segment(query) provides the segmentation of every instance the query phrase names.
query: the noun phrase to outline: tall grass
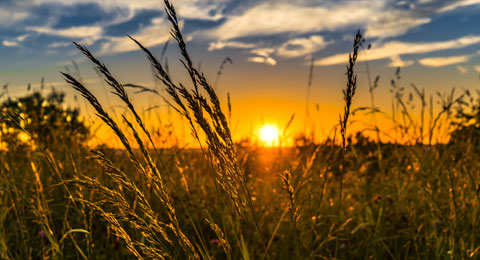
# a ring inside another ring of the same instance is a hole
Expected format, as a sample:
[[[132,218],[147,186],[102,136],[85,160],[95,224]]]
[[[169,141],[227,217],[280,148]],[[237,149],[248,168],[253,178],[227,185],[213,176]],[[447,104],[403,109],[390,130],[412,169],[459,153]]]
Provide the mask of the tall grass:
[[[341,214],[342,201],[343,187],[343,183],[345,164],[345,153],[347,148],[346,143],[347,129],[348,119],[350,115],[350,111],[353,99],[357,86],[357,78],[355,73],[354,68],[357,58],[361,44],[364,42],[363,36],[361,35],[360,31],[357,31],[354,41],[353,46],[353,53],[349,54],[349,62],[347,66],[347,84],[346,88],[343,92],[345,103],[343,117],[341,114],[339,119],[340,125],[340,131],[342,139],[342,167],[340,175],[339,186],[338,209],[338,219],[340,224]],[[336,243],[335,256],[337,255],[339,235],[337,235]]]

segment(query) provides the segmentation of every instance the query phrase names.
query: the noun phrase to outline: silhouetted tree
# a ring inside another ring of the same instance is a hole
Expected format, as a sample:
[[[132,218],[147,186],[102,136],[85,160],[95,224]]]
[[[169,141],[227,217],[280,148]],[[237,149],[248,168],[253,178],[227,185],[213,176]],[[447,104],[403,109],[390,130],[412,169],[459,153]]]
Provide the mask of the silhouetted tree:
[[[82,144],[89,138],[89,128],[80,120],[78,108],[65,108],[64,100],[65,94],[53,91],[45,97],[38,92],[16,99],[9,98],[0,105],[1,110],[0,117],[2,136],[3,142],[7,143],[9,148],[24,146],[28,146],[32,144],[39,145],[53,149],[68,146]]]

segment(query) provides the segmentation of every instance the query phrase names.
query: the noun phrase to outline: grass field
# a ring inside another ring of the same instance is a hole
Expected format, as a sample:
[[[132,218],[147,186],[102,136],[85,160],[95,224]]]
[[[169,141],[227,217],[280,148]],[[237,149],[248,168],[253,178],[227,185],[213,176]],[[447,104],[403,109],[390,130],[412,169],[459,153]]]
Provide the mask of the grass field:
[[[480,208],[480,182],[478,101],[468,91],[438,96],[439,105],[433,109],[435,102],[414,86],[410,96],[392,80],[395,113],[391,115],[393,129],[383,129],[375,124],[366,134],[349,130],[352,113],[371,113],[373,122],[376,115],[384,113],[373,106],[375,85],[370,87],[372,105],[353,109],[356,86],[356,59],[364,41],[359,31],[355,37],[346,75],[344,91],[345,109],[330,136],[322,144],[300,135],[292,147],[273,147],[233,142],[229,121],[210,82],[192,64],[173,6],[165,0],[173,38],[177,42],[188,77],[180,80],[184,85],[177,83],[148,49],[131,37],[143,51],[169,96],[168,101],[190,126],[192,136],[198,140],[198,149],[159,145],[155,140],[166,133],[154,133],[133,105],[124,85],[117,81],[108,68],[83,46],[76,45],[102,75],[113,94],[122,101],[128,114],[119,119],[109,114],[101,103],[79,79],[65,72],[65,80],[91,105],[99,119],[114,133],[122,145],[121,149],[106,146],[86,147],[89,129],[79,120],[78,109],[62,110],[63,95],[54,92],[48,97],[35,96],[3,102],[0,162],[0,259],[478,259],[480,252],[479,212]],[[416,101],[421,109],[419,115],[413,114],[411,107]],[[400,138],[379,139],[389,134]],[[434,141],[443,134],[445,142]]]

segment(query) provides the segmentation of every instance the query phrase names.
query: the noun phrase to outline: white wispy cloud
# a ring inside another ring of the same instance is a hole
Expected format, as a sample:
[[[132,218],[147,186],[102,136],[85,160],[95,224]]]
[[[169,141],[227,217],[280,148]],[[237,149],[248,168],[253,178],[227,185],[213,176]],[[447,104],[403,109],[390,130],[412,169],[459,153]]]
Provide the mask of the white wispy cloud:
[[[251,53],[260,56],[269,57],[271,54],[275,52],[275,49],[273,48],[259,48],[251,50]]]
[[[275,52],[275,48],[258,48],[250,51],[250,52],[256,56],[247,58],[247,60],[256,63],[264,63],[273,66],[277,65],[277,61],[273,58],[270,56]]]
[[[416,9],[400,8],[394,8],[390,1],[379,0],[361,1],[316,1],[311,0],[294,2],[278,1],[262,1],[240,13],[228,16],[223,24],[218,27],[208,31],[206,35],[212,38],[218,38],[224,40],[263,35],[272,35],[286,33],[299,34],[338,30],[343,28],[360,26],[366,29],[366,35],[370,37],[387,37],[400,35],[405,33],[412,28],[425,24],[431,21],[424,12]]]
[[[396,55],[396,56],[391,57],[391,61],[389,65],[387,66],[394,67],[404,67],[412,65],[415,62],[412,60],[403,60],[399,57],[401,56]]]
[[[431,22],[433,14],[466,6],[479,4],[480,0],[462,0],[449,3],[438,1],[420,0],[416,2],[395,2],[383,0],[357,1],[321,1],[308,0],[296,1],[268,0],[266,1],[258,1],[253,5],[231,15],[225,17],[225,22],[215,28],[207,30],[204,35],[209,38],[220,39],[220,43],[231,42],[231,44],[220,44],[217,49],[215,44],[211,44],[209,50],[219,49],[224,47],[241,48],[259,48],[236,41],[244,37],[280,35],[299,35],[338,30],[361,26],[367,38],[376,38],[383,39],[398,36],[406,33],[410,30]],[[369,59],[391,59],[390,66],[401,67],[412,65],[414,60],[401,60],[400,55],[407,54],[426,53],[432,51],[454,48],[461,48],[479,41],[474,38],[465,37],[456,41],[441,42],[433,46],[429,43],[406,43],[394,41],[374,50],[369,51]],[[310,54],[322,49],[329,44],[320,36],[312,36],[308,38],[298,37],[276,45],[274,55],[290,58]],[[322,65],[343,63],[348,56],[343,54],[316,62]]]
[[[277,55],[290,58],[295,57],[303,56],[305,55],[314,53],[320,50],[325,48],[325,47],[330,44],[334,41],[325,41],[323,37],[316,35],[314,35],[308,38],[297,38],[289,40],[281,45],[276,51]]]
[[[140,1],[130,0],[110,0],[106,1],[90,0],[31,0],[35,5],[52,4],[59,4],[65,6],[69,6],[92,3],[97,4],[106,11],[111,12],[120,10],[126,10],[131,13],[134,14],[141,10],[158,10],[162,11],[164,8],[163,1],[153,0],[144,0]],[[174,4],[179,16],[183,18],[190,19],[217,20],[223,17],[222,13],[223,7],[228,0],[182,0],[180,1],[175,1]]]
[[[327,29],[333,29],[346,26],[346,25],[359,22],[367,18],[370,8],[362,5],[358,5],[358,10],[351,15],[352,8],[346,8],[319,6],[304,6],[292,3],[285,3],[263,2],[246,10],[241,14],[228,16],[225,22],[217,28],[207,32],[208,36],[225,40],[249,36],[270,35],[292,32],[297,33],[306,33],[314,31],[321,31]],[[349,16],[349,20],[344,18]]]
[[[392,11],[376,18],[375,17],[375,21],[366,25],[366,30],[365,37],[388,37],[400,35],[404,34],[411,29],[427,23],[431,22],[430,18],[415,17],[409,16],[403,16],[397,11]]]
[[[3,6],[0,6],[0,23],[0,27],[8,27],[15,24],[22,22],[28,18],[30,13],[26,10],[19,10],[16,8],[7,9],[5,8],[1,8]]]
[[[16,36],[16,41],[21,42],[25,41],[29,36],[29,34],[23,34],[25,35],[21,35],[17,37]]]
[[[464,56],[460,56],[440,57],[432,57],[421,59],[420,58],[419,63],[425,66],[432,67],[439,67],[444,66],[461,63],[468,61],[469,57],[470,56],[465,55]]]
[[[146,10],[150,11],[155,10],[163,12],[164,8],[162,1],[154,0],[130,1],[132,0],[110,0],[106,1],[90,0],[30,0],[27,2],[14,2],[10,5],[23,12],[15,13],[15,17],[4,10],[0,9],[0,23],[4,17],[9,20],[21,22],[25,18],[35,15],[35,7],[42,6],[49,4],[54,4],[59,14],[62,10],[80,4],[96,4],[109,15],[108,18],[97,21],[90,25],[76,26],[74,25],[68,28],[59,28],[61,19],[57,17],[50,17],[38,25],[32,26],[26,26],[21,29],[39,34],[57,36],[72,39],[80,39],[80,43],[90,45],[102,40],[101,53],[113,53],[133,50],[135,47],[129,40],[124,37],[109,36],[104,28],[110,26],[127,22],[134,18],[139,12]],[[179,19],[217,20],[223,18],[223,11],[225,4],[228,0],[181,0],[174,3]],[[151,25],[142,26],[138,31],[132,34],[144,44],[150,47],[165,42],[169,35],[168,29],[169,25],[164,17],[163,18],[153,19]],[[48,45],[48,47],[53,48],[67,46],[59,41]],[[6,39],[6,44],[11,46],[20,44],[10,39]]]
[[[180,17],[184,18],[193,19],[218,20],[224,17],[223,11],[226,0],[184,0],[175,2],[175,6],[177,9]],[[158,4],[158,1],[153,1],[157,4]],[[163,9],[163,5],[161,8]]]
[[[218,41],[216,42],[212,42],[209,44],[208,51],[221,50],[219,49],[230,48],[249,49],[257,47],[257,44],[251,43],[247,43],[236,41]]]
[[[2,42],[2,46],[3,45],[7,47],[15,47],[19,45],[19,43],[15,41],[5,40],[3,40]]]
[[[79,44],[89,45],[93,44],[99,40],[103,37],[103,31],[102,27],[94,25],[96,26],[74,26],[67,28],[58,29],[49,27],[26,27],[26,30],[29,31],[35,32],[39,34],[43,34],[56,36],[71,39],[79,39]]]
[[[21,30],[40,34],[58,36],[71,39],[82,39],[80,43],[89,45],[103,39],[109,42],[105,48],[113,45],[113,51],[125,49],[132,49],[126,44],[122,44],[118,38],[106,35],[103,28],[127,22],[133,19],[139,12],[147,10],[151,11],[156,10],[163,13],[164,5],[162,1],[154,0],[130,1],[132,0],[110,0],[106,1],[90,0],[28,0],[26,1],[15,1],[4,3],[0,3],[0,27],[9,27],[16,26]],[[180,0],[175,2],[175,7],[180,19],[218,20],[223,18],[223,11],[225,4],[228,0]],[[105,18],[90,25],[84,26],[74,26],[59,29],[60,25],[60,16],[69,13],[66,10],[80,4],[95,4],[108,14]],[[145,37],[142,39],[150,46],[163,42],[165,37],[162,35],[161,39],[154,39],[159,34],[152,30],[150,31],[145,27],[140,29],[135,34],[141,37],[147,32],[152,33],[152,39]],[[47,17],[42,17],[38,12],[37,8],[48,4],[55,5],[55,15],[51,15]],[[15,46],[19,46],[21,41],[10,39],[3,39],[2,45]],[[24,22],[29,19],[35,19],[40,22],[32,26],[30,22]],[[61,47],[65,44],[55,43],[49,45],[50,48]]]
[[[7,47],[15,47],[20,46],[20,43],[27,39],[29,35],[27,34],[23,35],[21,35],[13,38],[4,40],[2,41],[2,45],[6,46]]]
[[[308,37],[301,37],[288,40],[278,45],[270,47],[262,47],[261,44],[246,43],[237,41],[222,41],[210,43],[208,50],[211,51],[219,49],[227,48],[250,49],[250,53],[257,56],[246,59],[252,62],[269,64],[270,65],[276,65],[276,60],[271,56],[274,55],[287,58],[293,58],[312,54],[323,49],[328,45],[333,43],[333,41],[325,41],[323,37],[316,35]]]
[[[470,6],[475,5],[480,5],[480,0],[456,0],[449,4],[440,8],[438,11],[440,13],[444,12],[451,11],[460,7]]]
[[[36,33],[52,35],[57,36],[69,38],[100,38],[103,33],[103,29],[99,26],[74,26],[67,28],[58,29],[47,27],[26,27],[26,30],[36,32]]]
[[[256,57],[250,57],[246,60],[256,63],[264,63],[269,65],[274,66],[277,64],[276,60],[270,57],[264,57],[258,56]]]
[[[334,0],[255,0],[226,10],[226,6],[233,0],[175,0],[174,4],[180,19],[197,19],[218,22],[209,29],[196,29],[192,34],[198,39],[213,41],[208,47],[209,51],[227,48],[234,48],[256,50],[266,47],[274,49],[267,55],[256,55],[248,59],[258,63],[262,58],[265,64],[273,64],[277,57],[290,58],[303,56],[319,51],[333,42],[325,39],[320,34],[327,31],[345,31],[360,27],[367,37],[378,38],[383,41],[390,37],[402,35],[413,29],[431,22],[434,16],[466,6],[480,5],[480,0],[467,0],[445,1],[423,0],[409,1],[375,0],[342,1]],[[107,27],[113,25],[131,21],[140,11],[151,10],[163,11],[164,6],[161,0],[144,0],[140,1],[128,0],[28,0],[26,1],[12,1],[13,8],[0,10],[0,27],[18,25],[33,16],[37,16],[35,7],[53,3],[61,14],[63,9],[82,4],[96,4],[109,15],[105,19],[88,26],[75,26],[59,29],[57,18],[36,26],[24,27],[22,30],[72,39],[81,39],[83,44],[91,44],[101,42],[101,52],[106,54],[133,50],[137,47],[126,38],[107,35]],[[407,54],[426,53],[431,51],[463,47],[447,47],[443,46],[452,41],[440,42],[432,48],[431,43],[410,43],[391,41],[369,51],[368,59],[391,59],[390,66],[407,66],[413,64],[413,60],[401,60],[401,55]],[[168,39],[168,22],[160,18],[141,28],[132,35],[148,47],[161,44]],[[267,37],[273,35],[289,36],[289,39],[271,44],[252,43],[241,38],[254,36]],[[340,54],[317,61],[319,65],[344,63],[348,55]],[[6,38],[2,40],[3,45],[18,46],[23,41]],[[58,42],[47,45],[51,48],[67,46]]]
[[[398,56],[408,54],[419,54],[451,49],[458,49],[475,44],[480,43],[480,36],[466,36],[457,39],[445,41],[431,42],[407,42],[393,41],[387,42],[378,46],[373,46],[368,52],[368,60],[394,59]],[[322,65],[320,66],[342,64],[348,61],[348,53],[341,53],[343,54],[338,54],[321,59],[316,62],[316,65]],[[366,56],[359,56],[359,60],[364,60]]]
[[[169,29],[168,25],[164,19],[160,18],[155,18],[151,20],[151,24],[140,29],[138,32],[130,35],[146,47],[150,47],[161,44],[165,42],[171,37],[169,33]],[[137,50],[138,46],[134,42],[129,39],[125,37],[108,37],[106,42],[103,43],[100,50],[100,54],[109,54]]]
[[[54,48],[65,47],[72,46],[72,43],[70,42],[53,42],[48,45],[49,48]]]
[[[468,69],[463,66],[459,65],[456,66],[458,67],[456,67],[458,71],[462,74],[466,74],[468,73]]]

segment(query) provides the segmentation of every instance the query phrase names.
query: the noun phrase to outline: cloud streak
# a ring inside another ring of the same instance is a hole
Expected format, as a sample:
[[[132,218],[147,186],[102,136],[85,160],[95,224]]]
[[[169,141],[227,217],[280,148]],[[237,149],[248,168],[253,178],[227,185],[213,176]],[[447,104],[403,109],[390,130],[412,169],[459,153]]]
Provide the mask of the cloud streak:
[[[290,58],[302,56],[314,53],[324,48],[334,42],[332,41],[325,41],[323,37],[315,35],[308,38],[297,38],[289,40],[281,45],[275,52],[280,56]]]
[[[269,1],[257,1],[256,4],[232,15],[226,16],[226,21],[218,27],[207,31],[206,35],[211,38],[226,40],[236,39],[246,37],[265,35],[275,35],[285,33],[296,34],[315,33],[325,31],[333,31],[353,27],[363,27],[366,37],[385,38],[392,37],[404,34],[412,29],[431,22],[430,16],[436,13],[455,9],[463,6],[480,4],[480,0],[467,0],[455,2],[449,4],[441,1],[422,2],[407,4],[400,4],[393,1],[381,0],[359,1],[323,1],[305,0],[292,2],[271,0]]]
[[[132,50],[132,45],[128,43],[122,43],[124,37],[108,35],[108,26],[119,25],[132,21],[141,11],[156,11],[163,12],[164,6],[161,1],[153,0],[132,1],[128,0],[110,0],[106,1],[90,0],[35,0],[17,1],[12,1],[0,2],[0,27],[15,26],[20,30],[38,35],[47,35],[61,37],[74,40],[82,39],[81,43],[90,45],[102,40],[102,51],[106,53],[112,53]],[[223,11],[225,4],[228,0],[181,0],[174,3],[180,19],[192,19],[214,21],[223,18]],[[92,20],[90,24],[84,25],[71,24],[65,28],[65,24],[61,24],[63,18],[70,16],[77,6],[91,4],[98,6],[104,12],[102,19]],[[152,46],[163,43],[168,34],[168,24],[156,22],[152,25],[142,26],[133,34],[148,46]],[[2,39],[2,45],[11,47],[20,46],[21,41],[17,41],[13,39]],[[38,8],[48,8],[52,11],[46,17],[38,12]],[[53,48],[63,47],[64,44],[51,44],[46,47]]]
[[[63,37],[70,38],[96,38],[100,37],[103,33],[103,29],[99,26],[73,26],[68,28],[62,29],[57,29],[46,27],[27,27],[26,30],[31,31],[42,34],[46,34]]]
[[[419,42],[417,43],[409,42],[391,41],[371,48],[367,53],[368,60],[395,59],[401,55],[412,54],[420,54],[451,49],[458,49],[480,43],[480,36],[466,36],[457,39],[445,41],[433,42]],[[341,53],[343,54],[338,54],[321,59],[316,62],[316,65],[325,66],[329,65],[344,64],[348,59],[348,53]],[[359,60],[365,60],[365,55],[359,56]]]
[[[439,13],[451,11],[461,7],[471,6],[474,5],[478,5],[480,4],[480,0],[457,0],[440,8],[438,11]]]
[[[2,5],[0,5],[0,27],[8,27],[12,25],[17,24],[24,21],[25,20],[29,17],[29,12],[25,10],[19,10],[16,8],[7,9],[2,7]]]
[[[245,49],[249,49],[257,47],[257,44],[251,43],[247,43],[236,41],[219,41],[215,42],[212,42],[209,44],[208,51],[221,50],[219,49],[230,48]]]
[[[267,46],[276,50],[272,54],[286,58],[292,58],[314,53],[325,48],[332,42],[326,40],[318,33],[328,31],[335,31],[360,27],[364,29],[366,37],[383,40],[405,34],[412,29],[432,22],[430,15],[448,10],[453,10],[465,6],[480,4],[480,0],[467,0],[452,2],[439,2],[424,0],[408,2],[395,2],[383,0],[357,1],[322,1],[304,0],[295,2],[266,0],[268,1],[259,1],[240,12],[225,16],[225,21],[217,27],[198,33],[208,39],[221,39],[210,44],[209,51],[225,48],[255,49]],[[413,64],[414,60],[402,60],[399,55],[408,54],[428,53],[431,43],[417,44],[392,41],[381,48],[369,51],[369,59],[391,59],[390,66],[408,66]],[[250,37],[263,37],[275,35],[295,37],[272,45],[245,43],[241,40]],[[341,54],[316,62],[320,65],[328,65],[344,63],[348,56]],[[437,45],[433,46],[432,51],[453,48],[461,48],[471,43],[463,44],[470,39],[465,38],[455,42],[445,43],[459,43],[459,47]],[[301,35],[310,35],[306,37]]]
[[[169,29],[168,25],[164,19],[160,18],[155,18],[151,20],[151,24],[142,28],[136,33],[131,36],[137,40],[141,43],[146,47],[150,47],[155,46],[161,44],[165,42],[171,37],[169,33]],[[138,49],[138,45],[137,45],[132,41],[125,37],[108,37],[105,42],[101,44],[100,55],[109,54],[132,51]]]
[[[469,57],[470,56],[465,55],[464,56],[460,56],[440,57],[433,57],[421,59],[419,61],[420,64],[429,67],[440,67],[455,64],[462,63],[468,61]]]
[[[269,65],[274,66],[277,64],[276,60],[270,57],[264,57],[258,56],[256,57],[249,57],[248,60],[255,63],[264,63]]]
[[[456,67],[459,72],[459,73],[463,74],[467,74],[469,72],[468,69],[463,66],[459,65],[456,66],[458,67]]]
[[[7,47],[15,47],[19,45],[19,43],[15,41],[5,40],[3,40],[2,42],[2,46],[3,45]]]
[[[112,12],[119,9],[127,10],[133,13],[143,10],[156,10],[163,11],[164,6],[163,6],[162,1],[154,0],[144,0],[140,1],[124,0],[110,0],[106,1],[90,0],[31,0],[35,5],[39,6],[47,4],[57,4],[65,6],[72,6],[80,4],[89,4],[91,3],[99,5],[100,7],[108,12]],[[224,4],[228,1],[224,0],[182,0],[180,1],[175,1],[175,7],[180,17],[187,19],[217,20],[223,17],[222,12]]]
[[[272,35],[284,33],[292,33],[299,34],[324,31],[325,30],[333,30],[359,24],[365,24],[365,22],[371,22],[375,19],[381,20],[381,18],[385,5],[384,1],[373,0],[368,2],[360,1],[348,1],[337,4],[333,4],[327,1],[327,4],[315,6],[281,2],[263,2],[248,9],[241,14],[228,16],[226,22],[216,28],[207,32],[208,37],[225,40],[251,36],[268,35]]]
[[[326,32],[344,33],[361,27],[367,37],[376,39],[380,42],[386,42],[367,51],[369,60],[391,59],[390,66],[408,66],[414,63],[412,59],[406,60],[402,59],[401,55],[426,53],[439,50],[461,48],[479,42],[478,37],[465,37],[451,41],[428,43],[412,43],[396,41],[386,41],[432,22],[433,17],[467,6],[480,5],[480,0],[435,1],[429,0],[394,1],[390,0],[360,0],[356,1],[342,0],[300,0],[296,1],[280,0],[258,0],[254,1],[232,0],[179,0],[174,3],[180,18],[188,24],[192,20],[202,20],[207,22],[198,27],[185,27],[194,28],[191,34],[195,35],[195,39],[210,42],[207,48],[211,51],[229,48],[243,49],[250,61],[275,65],[278,59],[284,58],[289,59],[314,54],[332,44],[338,40]],[[124,23],[135,22],[133,36],[150,48],[163,43],[169,38],[168,25],[164,18],[137,21],[138,14],[145,11],[163,12],[163,5],[161,1],[155,0],[134,1],[130,0],[31,0],[20,1],[10,0],[0,4],[0,28],[15,25],[22,34],[29,33],[34,38],[40,34],[65,38],[65,41],[56,39],[44,45],[51,49],[65,47],[68,40],[75,40],[87,45],[96,44],[102,54],[110,54],[136,50],[136,46],[117,33]],[[101,10],[104,18],[94,21],[89,24],[59,24],[78,5],[93,4]],[[344,54],[337,54],[317,61],[316,65],[330,65],[344,63],[348,56]],[[2,46],[13,47],[22,45],[23,40],[12,37],[3,37]],[[37,12],[39,7],[55,7],[51,17],[43,17]],[[266,49],[272,49],[268,53],[258,54]],[[114,30],[115,34],[111,33],[113,25],[117,25]],[[450,44],[458,44],[457,48]]]
[[[320,50],[333,43],[333,41],[325,41],[323,37],[317,35],[313,35],[309,37],[302,37],[290,39],[279,45],[270,47],[262,47],[261,44],[247,43],[236,41],[222,41],[210,43],[208,50],[211,51],[226,48],[251,49],[249,53],[256,55],[256,57],[250,57],[246,60],[257,63],[265,63],[273,66],[277,64],[276,60],[270,56],[274,55],[285,58],[294,58],[312,54]]]

